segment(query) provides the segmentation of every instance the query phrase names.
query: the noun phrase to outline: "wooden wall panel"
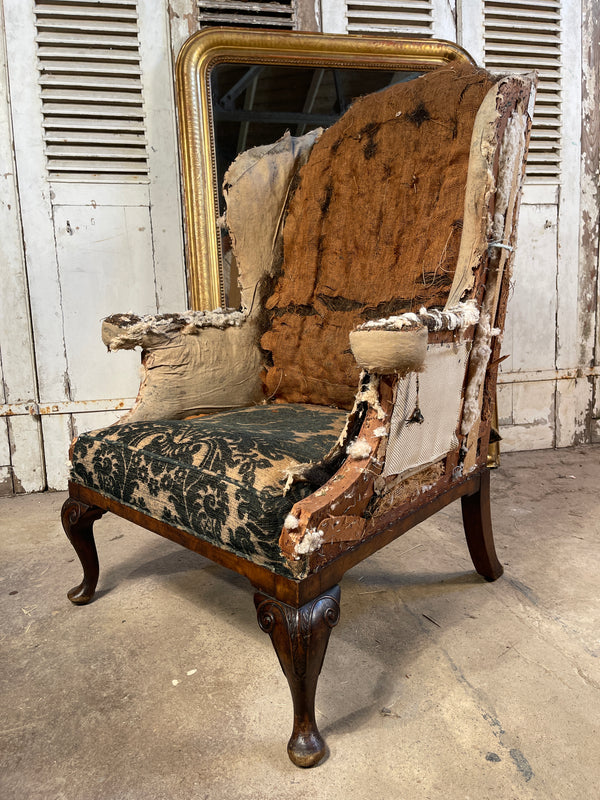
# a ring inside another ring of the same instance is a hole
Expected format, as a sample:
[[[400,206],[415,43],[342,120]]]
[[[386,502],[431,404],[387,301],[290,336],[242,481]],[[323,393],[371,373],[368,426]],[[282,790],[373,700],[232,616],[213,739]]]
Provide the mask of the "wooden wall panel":
[[[502,372],[517,373],[521,371],[544,370],[553,369],[555,365],[555,332],[557,304],[556,291],[557,269],[557,220],[558,210],[556,205],[534,205],[522,204],[520,213],[518,237],[512,281],[514,287],[509,303],[502,353],[509,356],[501,365]],[[513,378],[518,381],[518,374]]]
[[[148,207],[106,206],[56,206],[54,210],[57,252],[62,293],[65,344],[72,400],[110,399],[136,396],[139,383],[139,352],[125,352],[109,355],[101,340],[101,320],[112,313],[134,311],[139,314],[156,313],[157,305],[155,290],[150,214]],[[52,398],[42,396],[42,402],[49,402]]]

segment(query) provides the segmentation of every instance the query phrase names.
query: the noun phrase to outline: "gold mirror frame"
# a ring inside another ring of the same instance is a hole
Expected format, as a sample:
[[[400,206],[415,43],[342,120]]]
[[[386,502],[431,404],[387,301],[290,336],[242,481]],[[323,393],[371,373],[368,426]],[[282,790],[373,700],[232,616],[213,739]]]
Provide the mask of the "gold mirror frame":
[[[208,310],[225,305],[221,265],[220,243],[217,225],[218,193],[210,82],[211,69],[221,63],[232,63],[382,70],[428,71],[451,61],[473,61],[467,52],[454,43],[431,39],[399,39],[226,28],[211,28],[196,33],[182,46],[177,63],[177,97],[186,225],[186,247],[188,278],[188,298],[191,309]]]

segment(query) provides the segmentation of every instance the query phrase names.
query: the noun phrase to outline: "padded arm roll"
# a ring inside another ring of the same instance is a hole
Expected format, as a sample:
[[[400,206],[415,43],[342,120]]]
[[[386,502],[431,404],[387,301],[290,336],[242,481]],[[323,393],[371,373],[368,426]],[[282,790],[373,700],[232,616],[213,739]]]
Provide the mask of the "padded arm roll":
[[[367,370],[381,375],[396,373],[402,375],[423,369],[428,343],[428,331],[456,331],[463,330],[477,323],[479,319],[479,311],[473,301],[467,301],[444,311],[421,308],[419,313],[407,313],[362,324],[350,333],[350,346],[358,365]]]
[[[112,350],[142,347],[142,378],[136,402],[130,412],[121,419],[120,423],[166,419],[179,419],[190,415],[247,406],[262,400],[261,372],[262,360],[255,321],[247,318],[238,312],[228,314],[221,312],[188,312],[182,315],[163,315],[159,317],[142,318],[125,315],[110,318],[103,323],[103,342]]]
[[[427,346],[428,332],[424,326],[420,325],[402,330],[370,329],[354,330],[349,335],[351,349],[358,365],[364,370],[382,375],[397,373],[404,374],[409,371],[420,371],[423,367]]]

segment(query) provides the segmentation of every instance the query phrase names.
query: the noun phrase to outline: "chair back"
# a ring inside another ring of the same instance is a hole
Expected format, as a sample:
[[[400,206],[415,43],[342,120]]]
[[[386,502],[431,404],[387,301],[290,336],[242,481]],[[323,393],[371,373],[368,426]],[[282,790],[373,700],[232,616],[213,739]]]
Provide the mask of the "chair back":
[[[349,348],[348,335],[355,326],[366,321],[426,307],[444,307],[452,284],[460,246],[470,149],[475,117],[495,78],[469,63],[447,65],[356,101],[341,119],[323,133],[298,176],[283,229],[284,245],[283,268],[266,303],[269,314],[268,329],[260,341],[271,362],[266,375],[265,395],[274,400],[351,407],[355,395],[359,371]]]

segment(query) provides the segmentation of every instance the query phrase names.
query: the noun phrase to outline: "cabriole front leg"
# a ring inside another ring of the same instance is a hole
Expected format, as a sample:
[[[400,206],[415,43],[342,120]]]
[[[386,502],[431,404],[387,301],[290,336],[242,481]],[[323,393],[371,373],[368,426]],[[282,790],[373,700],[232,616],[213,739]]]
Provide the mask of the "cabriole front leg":
[[[298,608],[289,605],[260,593],[254,595],[259,625],[263,631],[269,634],[290,688],[293,700],[294,716],[293,730],[288,745],[288,754],[293,763],[301,767],[315,766],[326,755],[326,745],[317,727],[315,716],[315,699],[317,683],[331,631],[339,621],[340,587],[336,586],[314,600]]]
[[[79,585],[68,591],[67,595],[70,601],[76,604],[86,604],[93,598],[99,576],[99,567],[97,553],[93,533],[93,523],[103,515],[105,511],[95,506],[89,506],[73,498],[68,498],[63,505],[61,513],[62,522],[65,532],[76,552],[83,568],[83,580]]]

